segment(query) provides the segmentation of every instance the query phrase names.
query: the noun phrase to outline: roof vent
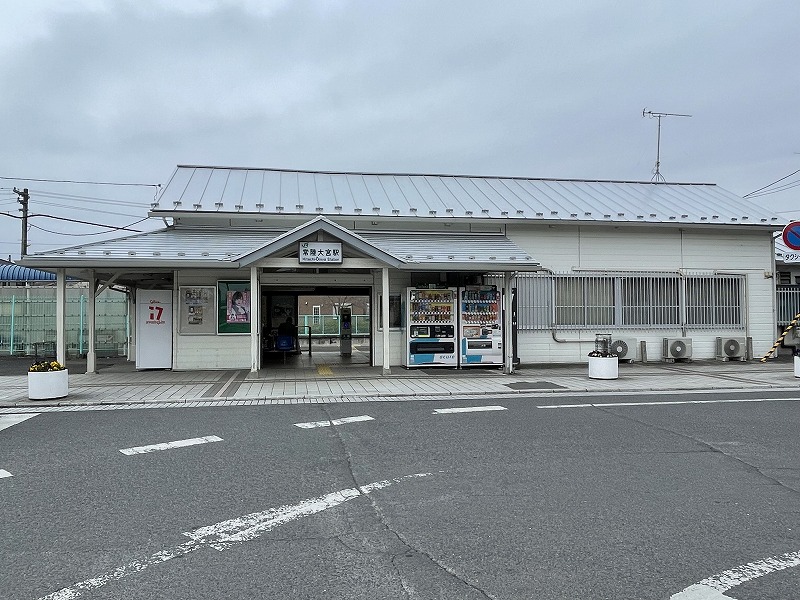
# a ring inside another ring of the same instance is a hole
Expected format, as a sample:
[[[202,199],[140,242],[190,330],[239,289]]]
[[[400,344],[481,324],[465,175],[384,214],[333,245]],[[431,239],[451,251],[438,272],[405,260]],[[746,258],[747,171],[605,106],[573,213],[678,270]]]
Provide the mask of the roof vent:
[[[413,255],[406,255],[405,258],[411,260],[409,259],[413,259]]]
[[[373,207],[372,211],[379,213],[381,209],[380,207]]]
[[[342,210],[342,206],[338,205],[336,205],[335,207],[334,205],[334,210],[342,211],[340,210]]]
[[[550,213],[553,216],[558,215],[558,211],[551,210]]]
[[[276,210],[279,211],[279,212],[284,210],[284,207],[282,206],[276,206]]]
[[[391,213],[396,215],[400,213],[400,210],[398,209],[392,209]]]
[[[466,210],[465,213],[466,216],[471,216],[473,215],[473,211],[469,210]]]
[[[324,208],[322,207],[316,207],[316,212],[320,213],[324,211]]]
[[[468,257],[470,260],[474,260],[475,258],[475,256],[470,256]]]
[[[577,213],[571,213],[570,216],[574,218],[577,217]]]
[[[303,208],[303,204],[298,204],[295,206],[297,210],[302,210]]]
[[[259,211],[263,209],[264,208],[264,204],[262,203],[257,203],[255,206]]]
[[[718,215],[712,215],[712,220],[716,220],[720,218],[719,217]]]
[[[417,208],[415,207],[410,207],[409,210],[410,212],[415,213],[417,212]]]
[[[354,210],[354,212],[359,213],[363,212],[362,211],[362,209],[357,207]]]
[[[731,220],[733,222],[737,221],[739,220],[735,217],[732,217]]]
[[[644,219],[644,215],[637,215],[637,219]]]
[[[590,212],[586,212],[585,211],[584,216],[590,217],[593,214]]]
[[[448,259],[451,260],[455,259],[454,258],[454,255],[448,255]]]
[[[681,218],[688,218],[688,214],[681,214]]]
[[[437,211],[435,210],[429,210],[429,215],[435,216],[437,213]]]
[[[453,214],[453,209],[451,208],[446,208],[446,212],[451,214],[452,212]]]
[[[151,204],[151,209],[155,209],[159,207],[159,203],[158,202],[154,202],[152,203]]]
[[[522,209],[518,209],[516,212],[516,214],[520,215],[524,214],[524,210]]]
[[[496,256],[489,256],[489,260],[496,260]]]
[[[206,257],[209,256],[209,252],[205,251],[201,253],[201,257],[202,256]]]
[[[161,256],[161,252],[158,251],[154,251],[153,254],[153,256]]]
[[[106,250],[102,253],[105,255],[110,255],[112,251]]]
[[[216,202],[215,205],[216,208],[219,209],[223,207],[223,203],[221,202]]]
[[[777,221],[778,219],[777,217],[773,217],[772,216],[771,221]]]
[[[177,255],[180,256],[186,256],[186,253],[184,252],[178,252]]]
[[[427,255],[427,257],[425,258],[429,259],[433,259],[433,256],[431,255]]]
[[[84,250],[79,250],[78,253],[80,255],[85,255],[86,253],[86,251]]]
[[[482,209],[482,213],[484,214],[488,214],[489,213],[489,209],[484,209],[486,208]]]
[[[624,212],[621,212],[617,213],[617,216],[620,217],[624,217],[625,215],[625,213]]]
[[[657,216],[657,214],[655,213],[650,213],[650,217],[652,218],[656,218]]]
[[[740,219],[744,221],[745,220],[749,220],[749,217],[748,216],[744,216]]]
[[[541,212],[536,212],[536,216],[539,217],[543,217],[543,213]]]
[[[136,254],[136,252],[134,251],[129,251],[128,254],[130,256],[135,256]]]
[[[202,205],[198,203],[197,204],[193,204],[193,207],[197,210],[202,208]]]
[[[611,218],[611,215],[609,214],[604,214],[604,218],[609,219]]]
[[[671,216],[669,216],[669,220],[676,220],[677,217],[673,215]]]
[[[508,215],[508,211],[501,211],[501,216],[506,216]]]
[[[173,205],[176,209],[179,206],[181,206],[181,201],[175,201],[174,200]]]

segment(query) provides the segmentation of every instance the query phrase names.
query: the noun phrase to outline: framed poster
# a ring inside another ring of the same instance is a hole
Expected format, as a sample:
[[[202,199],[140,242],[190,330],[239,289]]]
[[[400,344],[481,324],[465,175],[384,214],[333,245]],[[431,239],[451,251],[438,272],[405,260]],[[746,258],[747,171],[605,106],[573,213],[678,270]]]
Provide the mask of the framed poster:
[[[179,317],[178,330],[180,334],[216,334],[215,301],[215,288],[211,286],[179,286]]]
[[[251,293],[249,281],[217,281],[217,332],[221,334],[240,333],[250,333],[251,319]]]

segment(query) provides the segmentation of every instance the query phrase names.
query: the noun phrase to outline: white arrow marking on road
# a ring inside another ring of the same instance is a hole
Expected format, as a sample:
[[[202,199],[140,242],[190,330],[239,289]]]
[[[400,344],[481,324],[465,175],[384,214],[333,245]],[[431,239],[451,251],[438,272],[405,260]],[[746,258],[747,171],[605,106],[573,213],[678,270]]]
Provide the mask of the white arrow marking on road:
[[[469,412],[496,411],[508,410],[502,406],[477,406],[475,407],[466,407],[435,409],[432,414],[464,413]]]
[[[156,451],[170,449],[214,442],[224,441],[216,435],[202,437],[150,445],[121,449],[119,451],[126,455],[142,454]]]
[[[94,590],[108,583],[145,570],[149,567],[193,552],[205,546],[209,546],[222,551],[237,543],[251,540],[276,527],[305,516],[311,515],[407,479],[426,477],[432,473],[419,473],[386,480],[380,481],[353,488],[349,488],[318,497],[305,500],[293,505],[287,505],[225,521],[184,533],[193,539],[172,548],[158,552],[144,559],[130,562],[109,572],[62,589],[41,598],[38,600],[71,600],[80,596],[86,591]]]
[[[779,570],[800,566],[800,551],[797,551],[763,559],[742,565],[707,578],[670,597],[670,600],[735,600],[722,594],[730,589],[743,583]]]
[[[32,417],[39,415],[41,413],[27,413],[25,414],[11,414],[0,416],[0,430],[5,429],[24,421]]]
[[[5,470],[1,469],[0,470],[0,478],[12,477],[11,476],[13,475],[11,473]]]
[[[335,426],[349,423],[375,420],[366,414],[361,416],[347,417],[338,419],[323,421],[300,423],[296,423],[295,426],[308,429],[313,428]]]

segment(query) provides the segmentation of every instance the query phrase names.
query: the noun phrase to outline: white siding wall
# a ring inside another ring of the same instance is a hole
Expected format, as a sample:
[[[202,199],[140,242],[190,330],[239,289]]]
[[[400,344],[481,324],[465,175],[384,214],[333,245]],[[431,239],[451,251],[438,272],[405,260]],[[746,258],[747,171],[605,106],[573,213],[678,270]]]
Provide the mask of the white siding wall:
[[[680,271],[688,273],[718,271],[746,275],[747,336],[752,336],[754,356],[760,356],[769,351],[774,341],[774,285],[772,259],[773,254],[772,235],[769,231],[739,233],[659,228],[635,228],[622,226],[588,227],[557,225],[527,227],[519,226],[509,227],[508,237],[530,253],[544,268],[559,272],[603,270],[614,271]],[[648,361],[661,360],[663,337],[684,337],[684,332],[677,329],[656,332],[630,330],[612,331],[560,332],[555,336],[568,342],[556,342],[550,332],[520,332],[518,338],[518,354],[523,363],[585,362],[587,353],[594,349],[594,333],[610,333],[616,337],[634,338],[646,341]],[[715,358],[717,336],[742,336],[741,332],[717,330],[711,331],[688,330],[685,334],[693,339],[693,358]]]

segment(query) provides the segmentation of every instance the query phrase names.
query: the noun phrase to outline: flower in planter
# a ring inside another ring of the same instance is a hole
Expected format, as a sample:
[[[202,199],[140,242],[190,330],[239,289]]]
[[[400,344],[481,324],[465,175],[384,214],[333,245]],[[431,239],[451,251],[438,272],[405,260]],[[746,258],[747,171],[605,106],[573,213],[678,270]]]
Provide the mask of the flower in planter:
[[[603,351],[595,350],[588,353],[587,357],[603,357],[607,358],[616,357],[619,355],[607,351]]]
[[[38,372],[59,371],[67,369],[65,366],[57,361],[40,361],[33,364],[29,367],[29,372]]]

